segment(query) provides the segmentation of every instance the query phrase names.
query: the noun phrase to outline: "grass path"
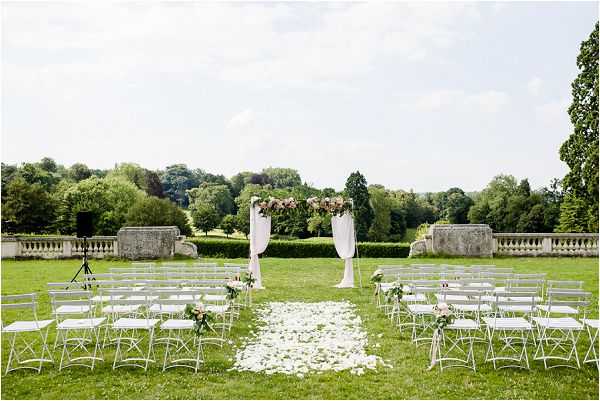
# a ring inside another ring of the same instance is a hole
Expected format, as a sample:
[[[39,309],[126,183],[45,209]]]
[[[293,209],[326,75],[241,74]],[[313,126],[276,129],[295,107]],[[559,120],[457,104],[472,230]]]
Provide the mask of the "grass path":
[[[371,289],[335,289],[331,287],[341,279],[343,266],[341,261],[334,259],[284,259],[268,258],[261,261],[265,290],[256,292],[255,302],[278,301],[297,301],[308,302],[346,300],[355,303],[369,337],[368,353],[378,355],[391,362],[393,368],[380,368],[375,372],[368,371],[361,377],[346,372],[330,372],[306,375],[303,379],[281,374],[270,375],[229,371],[235,352],[233,348],[210,348],[207,353],[207,363],[198,374],[185,370],[171,370],[164,373],[155,365],[146,373],[138,369],[111,369],[113,349],[106,350],[106,360],[92,373],[87,369],[72,368],[59,373],[56,367],[48,366],[38,375],[27,371],[13,372],[3,378],[1,393],[3,399],[89,399],[93,398],[132,399],[184,398],[189,399],[276,399],[286,398],[315,399],[414,399],[465,399],[476,398],[499,399],[598,399],[598,370],[588,366],[580,370],[564,369],[545,370],[535,361],[531,371],[509,370],[496,371],[482,361],[483,348],[477,349],[477,373],[456,369],[443,372],[425,370],[428,365],[428,347],[415,348],[404,334],[398,333],[371,303]],[[80,261],[2,261],[2,294],[36,291],[41,293],[41,318],[49,315],[48,298],[45,294],[47,281],[69,280],[78,267]],[[501,266],[513,266],[516,272],[547,272],[549,279],[585,280],[587,289],[595,294],[595,303],[598,298],[598,259],[510,258],[498,258],[489,262]],[[253,322],[251,310],[244,310],[231,335],[237,346],[248,333]],[[364,284],[377,264],[409,263],[408,259],[360,259]],[[97,273],[108,271],[109,266],[126,265],[126,262],[107,262],[93,261],[92,268]],[[469,264],[483,262],[479,259],[435,259],[435,263]],[[581,357],[586,352],[588,341],[584,334],[580,344]],[[2,339],[2,363],[6,361],[6,340]],[[15,316],[7,312],[2,317],[3,321],[11,321]]]

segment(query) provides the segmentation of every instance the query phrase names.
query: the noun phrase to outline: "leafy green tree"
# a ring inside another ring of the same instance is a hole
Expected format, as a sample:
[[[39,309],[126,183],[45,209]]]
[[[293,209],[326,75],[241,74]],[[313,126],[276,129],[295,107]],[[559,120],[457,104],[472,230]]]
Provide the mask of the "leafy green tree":
[[[379,187],[371,186],[369,189],[370,202],[374,213],[374,218],[368,232],[368,237],[370,241],[381,242],[388,240],[391,228],[391,209],[392,203],[383,187]]]
[[[170,199],[181,207],[188,207],[189,201],[186,191],[199,185],[197,177],[185,164],[174,164],[176,165],[167,166],[166,170],[162,173],[161,180],[164,192]]]
[[[9,184],[14,178],[18,177],[18,169],[16,165],[9,165],[1,162],[1,170],[0,174],[1,178],[1,200],[3,204],[7,195],[6,192]]]
[[[40,168],[50,173],[56,173],[58,170],[58,166],[55,161],[51,158],[47,157],[43,157],[39,163]]]
[[[397,207],[396,202],[392,197],[392,206],[390,212],[390,240],[395,241],[401,241],[405,237],[407,228],[406,223],[405,211],[401,208]]]
[[[146,193],[150,196],[154,196],[160,198],[164,198],[163,187],[159,175],[154,171],[149,170],[145,170],[145,188]]]
[[[102,178],[92,177],[81,181],[68,188],[62,196],[59,211],[59,219],[61,232],[68,234],[74,233],[76,228],[75,223],[77,211],[91,211],[94,217],[95,235],[115,235],[120,228],[125,224],[127,215],[130,208],[138,199],[146,195],[132,183],[121,178]]]
[[[185,213],[178,207],[167,199],[162,199],[151,196],[139,197],[127,212],[125,225],[130,226],[177,226],[182,235],[191,235],[192,231]]]
[[[6,192],[6,199],[2,204],[2,220],[10,222],[8,225],[17,233],[49,233],[54,231],[53,226],[55,219],[57,206],[55,201],[40,183],[28,183],[23,177],[16,177],[7,185]]]
[[[220,227],[226,235],[228,239],[228,237],[235,232],[236,226],[236,219],[234,215],[227,214],[229,215],[224,216],[220,224]]]
[[[276,168],[270,167],[262,170],[262,174],[268,177],[271,184],[274,188],[290,188],[298,186],[302,184],[301,178],[297,170],[289,168]]]
[[[81,163],[74,163],[67,171],[67,177],[74,181],[78,182],[86,179],[92,177],[92,172],[85,164]]]
[[[564,178],[562,183],[564,190],[568,195],[567,205],[561,209],[560,230],[577,232],[583,227],[590,232],[598,232],[599,176],[599,168],[598,93],[599,89],[598,84],[599,69],[598,62],[599,46],[598,41],[599,27],[597,22],[593,31],[588,39],[581,44],[580,53],[577,58],[577,66],[581,71],[572,84],[573,101],[568,110],[574,131],[560,149],[560,159],[566,163],[570,170]],[[585,214],[580,210],[585,207]],[[562,217],[562,211],[567,214]]]
[[[254,173],[246,171],[247,172],[241,172],[233,176],[230,180],[231,192],[234,199],[238,197],[241,192],[248,183],[250,183],[250,179]]]
[[[47,171],[41,168],[38,164],[34,163],[23,163],[18,171],[19,175],[23,178],[30,184],[38,184],[43,187],[47,191],[51,191],[55,185],[59,182],[60,178],[58,174]]]
[[[346,196],[352,199],[354,203],[353,208],[355,227],[357,234],[358,241],[363,241],[367,239],[369,229],[372,223],[373,217],[373,212],[370,201],[366,178],[358,171],[357,172],[351,173],[346,182],[345,189]]]
[[[468,214],[469,210],[474,203],[472,199],[459,188],[453,188],[446,192],[446,200],[444,208],[441,214],[441,216],[452,224],[464,224],[468,223]]]
[[[188,196],[190,203],[190,208],[193,209],[197,203],[206,203],[212,205],[217,211],[221,217],[222,217],[233,212],[234,204],[229,188],[225,185],[205,182],[197,188],[188,190]]]
[[[307,223],[307,229],[310,233],[315,234],[320,237],[323,232],[328,232],[331,226],[331,215],[323,215],[315,214],[308,218]]]
[[[197,202],[194,209],[190,212],[195,226],[207,236],[208,232],[218,227],[220,223],[220,217],[218,212],[214,206],[210,204]]]
[[[587,219],[588,215],[588,206],[583,198],[581,198],[569,193],[564,198],[560,208],[560,214],[559,225],[556,231],[561,232],[574,232],[579,233],[588,231]]]

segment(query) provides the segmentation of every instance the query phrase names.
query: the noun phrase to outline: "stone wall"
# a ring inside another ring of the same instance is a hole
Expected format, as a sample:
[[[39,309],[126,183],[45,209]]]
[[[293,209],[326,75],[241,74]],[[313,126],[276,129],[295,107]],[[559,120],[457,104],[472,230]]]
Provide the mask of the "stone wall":
[[[119,257],[133,260],[142,259],[168,258],[175,255],[175,245],[180,233],[178,227],[174,226],[162,226],[160,227],[123,227],[118,231],[117,236],[119,247]]]
[[[491,228],[487,225],[483,224],[434,224],[429,227],[429,230],[424,240],[416,241],[411,244],[411,251],[410,256],[417,256],[427,254],[444,256],[489,257],[493,257],[494,242]]]

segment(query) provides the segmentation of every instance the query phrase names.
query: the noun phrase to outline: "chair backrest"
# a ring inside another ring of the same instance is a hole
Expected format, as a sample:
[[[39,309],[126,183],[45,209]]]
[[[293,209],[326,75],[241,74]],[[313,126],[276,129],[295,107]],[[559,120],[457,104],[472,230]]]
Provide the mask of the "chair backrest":
[[[581,291],[583,290],[584,282],[582,281],[569,281],[547,280],[546,285],[548,291],[552,290],[569,291],[567,290]]]
[[[33,316],[34,320],[37,320],[37,293],[28,293],[26,294],[0,295],[0,304],[2,310],[30,310]]]
[[[536,299],[538,294],[537,291],[518,289],[514,290],[508,289],[501,293],[496,293],[494,304],[497,307],[501,306],[516,307],[529,311],[526,313],[533,313],[535,310],[537,301]],[[496,317],[498,314],[494,314]]]
[[[172,262],[168,261],[170,262],[163,262],[161,266],[164,267],[184,267],[191,266],[186,262]]]
[[[148,273],[152,271],[152,267],[110,267],[108,272],[115,273]]]
[[[70,282],[53,282],[47,283],[47,287],[50,289],[54,289],[59,290],[59,289],[66,290],[73,290],[82,289],[86,286],[86,282],[81,282],[74,281]]]
[[[86,308],[76,308],[67,312],[61,313],[64,315],[75,315],[92,317],[94,309],[92,302],[92,297],[93,295],[91,291],[83,290],[65,290],[59,291],[52,290],[48,291],[53,315],[57,315],[60,307],[66,306],[83,307],[88,307]]]
[[[506,287],[515,291],[528,290],[534,290],[539,292],[542,290],[545,280],[537,278],[527,279],[523,279],[519,278],[519,279],[512,278],[506,280]]]
[[[558,289],[548,289],[547,293],[548,313],[551,313],[552,307],[555,306],[568,306],[577,309],[578,313],[585,311],[590,304],[590,299],[592,295],[590,292],[569,290],[565,291]]]
[[[202,267],[217,267],[217,263],[215,262],[195,262],[194,261],[193,266]],[[235,264],[225,263],[224,266],[238,266],[238,264]]]
[[[496,283],[494,279],[488,278],[473,278],[469,279],[461,279],[459,282],[461,287],[463,291],[473,290],[474,291],[490,292],[494,290]]]
[[[84,274],[84,278],[87,280],[112,280],[115,274],[113,273],[94,273],[92,274]]]
[[[449,305],[463,306],[468,305],[477,305],[477,312],[479,312],[481,308],[482,301],[481,297],[485,294],[483,291],[475,290],[456,290],[442,289],[439,293],[439,301],[445,303]]]
[[[513,279],[524,279],[541,280],[545,280],[546,276],[546,273],[514,273],[513,275]]]

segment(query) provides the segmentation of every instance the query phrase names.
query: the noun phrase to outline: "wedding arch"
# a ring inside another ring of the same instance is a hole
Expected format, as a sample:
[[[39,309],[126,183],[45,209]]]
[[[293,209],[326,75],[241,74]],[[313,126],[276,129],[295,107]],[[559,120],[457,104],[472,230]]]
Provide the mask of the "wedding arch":
[[[325,214],[330,214],[335,248],[339,257],[344,260],[344,275],[342,281],[334,287],[341,288],[354,288],[353,258],[356,251],[356,236],[352,211],[353,203],[351,199],[344,199],[340,197],[320,199],[316,197],[312,197],[305,200],[297,200],[293,198],[279,199],[271,197],[264,200],[256,196],[251,198],[250,215],[250,255],[249,270],[255,279],[254,288],[260,289],[264,288],[262,284],[259,257],[266,249],[270,240],[272,215],[292,212],[305,207],[312,213]]]

